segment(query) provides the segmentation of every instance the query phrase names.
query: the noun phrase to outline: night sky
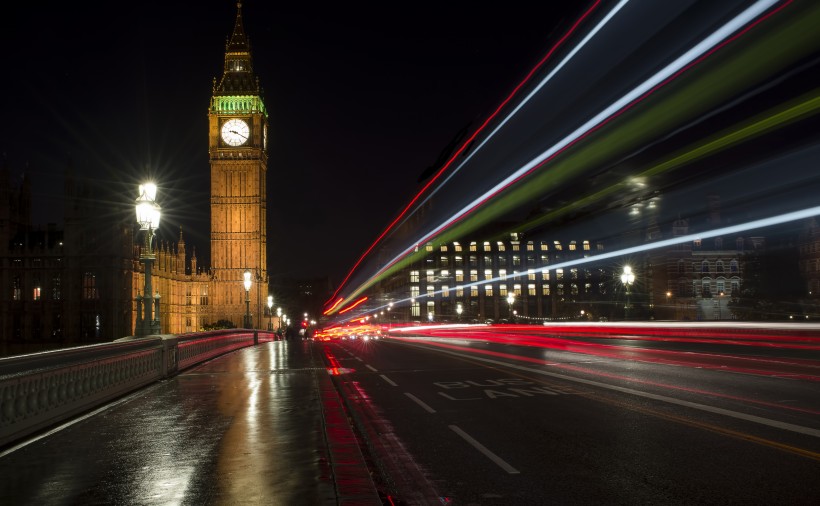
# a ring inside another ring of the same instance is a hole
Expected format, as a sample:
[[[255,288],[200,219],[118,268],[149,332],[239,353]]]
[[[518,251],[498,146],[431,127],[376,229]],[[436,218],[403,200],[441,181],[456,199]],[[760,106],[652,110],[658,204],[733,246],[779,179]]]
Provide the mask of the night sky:
[[[475,126],[490,114],[590,2],[567,2],[561,7],[545,1],[537,8],[526,2],[480,4],[443,2],[382,3],[369,6],[303,3],[298,6],[252,0],[242,2],[245,30],[251,43],[255,73],[260,77],[271,122],[268,174],[269,263],[271,274],[301,277],[329,276],[337,284],[357,259],[418,189],[418,177],[437,160],[442,149],[467,125]],[[164,2],[64,2],[47,6],[32,2],[16,2],[4,8],[4,25],[0,33],[6,52],[4,76],[0,79],[4,108],[0,149],[12,176],[18,179],[25,170],[34,181],[34,224],[61,223],[64,173],[70,165],[80,183],[90,178],[109,187],[111,208],[133,207],[138,184],[151,176],[161,188],[158,199],[164,210],[161,239],[175,241],[182,226],[189,252],[195,246],[200,266],[209,266],[209,168],[207,154],[207,112],[214,78],[221,76],[225,44],[233,29],[237,3],[227,0],[190,3]]]

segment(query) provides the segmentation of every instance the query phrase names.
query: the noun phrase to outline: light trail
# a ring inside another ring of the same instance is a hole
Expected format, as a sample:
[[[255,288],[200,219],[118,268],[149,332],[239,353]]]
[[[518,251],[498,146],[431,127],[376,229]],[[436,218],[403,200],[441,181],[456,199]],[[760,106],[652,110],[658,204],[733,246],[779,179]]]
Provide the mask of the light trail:
[[[547,271],[572,267],[635,254],[685,243],[691,242],[697,239],[705,239],[749,231],[796,221],[820,215],[820,206],[816,206],[805,209],[735,225],[717,228],[709,231],[684,235],[672,238],[648,243],[581,258],[564,261],[533,270],[537,273],[542,273]],[[459,285],[465,288],[510,279],[520,274],[512,273],[505,276],[500,276]],[[411,298],[405,298],[394,302],[394,304],[408,302]],[[387,307],[386,304],[368,310],[377,310]],[[432,294],[441,294],[443,290],[437,290]]]
[[[483,130],[530,79],[534,74],[571,35],[579,26],[600,4],[601,0],[596,0],[568,30],[541,60],[514,89],[508,96],[484,122],[463,144],[411,200],[399,214],[366,250],[350,270],[330,299],[335,298],[364,259],[369,255],[372,250],[404,217],[417,201],[449,167],[452,163]],[[623,0],[618,8],[627,1]],[[332,308],[326,311],[331,312]],[[608,15],[607,19],[612,18]]]
[[[790,4],[791,0],[784,3],[776,9],[770,10],[777,2],[776,0],[765,0],[756,3],[722,26],[664,68],[616,101],[557,143],[508,176],[489,190],[455,213],[450,218],[429,231],[417,241],[407,247],[369,278],[370,282],[382,276],[413,252],[416,244],[428,242],[476,211],[502,192],[535,171],[567,149],[609,122],[717,51]],[[348,297],[352,298],[367,288],[369,282],[365,282]],[[466,285],[483,284],[491,280]]]

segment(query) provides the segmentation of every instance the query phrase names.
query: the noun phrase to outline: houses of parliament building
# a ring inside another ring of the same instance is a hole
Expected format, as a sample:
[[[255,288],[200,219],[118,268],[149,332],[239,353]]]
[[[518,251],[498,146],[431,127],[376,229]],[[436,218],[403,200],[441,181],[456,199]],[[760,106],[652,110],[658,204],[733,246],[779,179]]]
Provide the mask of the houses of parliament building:
[[[63,224],[32,225],[32,182],[28,176],[11,177],[12,169],[0,161],[0,307],[0,341],[50,341],[83,342],[109,341],[134,334],[139,299],[145,283],[141,234],[131,213],[106,218],[90,189],[79,182],[69,169],[65,177]],[[266,199],[268,117],[259,80],[254,74],[249,41],[245,34],[241,9],[238,5],[233,32],[226,45],[222,77],[214,80],[208,116],[208,137],[210,172],[210,239],[211,267],[198,267],[195,249],[189,252],[181,229],[176,243],[153,244],[152,289],[160,297],[159,314],[161,333],[178,334],[197,331],[225,319],[240,327],[249,306],[254,327],[265,328],[269,321],[261,317],[268,309],[264,303],[268,295]],[[246,293],[243,283],[244,271],[252,272],[252,289]]]

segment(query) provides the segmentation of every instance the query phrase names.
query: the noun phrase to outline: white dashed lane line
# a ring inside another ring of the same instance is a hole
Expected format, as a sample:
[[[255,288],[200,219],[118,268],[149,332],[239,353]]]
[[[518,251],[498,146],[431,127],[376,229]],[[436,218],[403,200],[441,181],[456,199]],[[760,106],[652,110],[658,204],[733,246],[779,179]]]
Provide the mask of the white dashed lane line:
[[[398,386],[396,383],[383,374],[380,374],[381,378],[389,384],[394,387]]]
[[[429,413],[436,413],[435,409],[434,409],[412,394],[406,392],[405,395],[416,403],[424,409]]]
[[[520,474],[520,472],[514,468],[512,466],[492,452],[483,445],[461,429],[455,425],[450,425],[449,428],[486,456],[509,474]]]

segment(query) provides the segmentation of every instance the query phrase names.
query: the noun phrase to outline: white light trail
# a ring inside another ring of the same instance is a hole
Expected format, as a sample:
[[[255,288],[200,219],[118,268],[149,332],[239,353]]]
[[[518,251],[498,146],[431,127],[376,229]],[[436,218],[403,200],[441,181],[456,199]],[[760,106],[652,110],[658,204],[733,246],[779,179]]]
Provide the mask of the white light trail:
[[[722,26],[664,68],[596,115],[563,139],[511,174],[485,193],[476,198],[444,222],[435,227],[414,244],[426,243],[490,199],[496,194],[535,168],[544,161],[581,138],[624,108],[659,86],[736,32],[777,3],[779,0],[761,0],[750,7]],[[372,277],[377,277],[382,274],[391,266],[412,252],[416,245],[411,245],[389,262]]]

